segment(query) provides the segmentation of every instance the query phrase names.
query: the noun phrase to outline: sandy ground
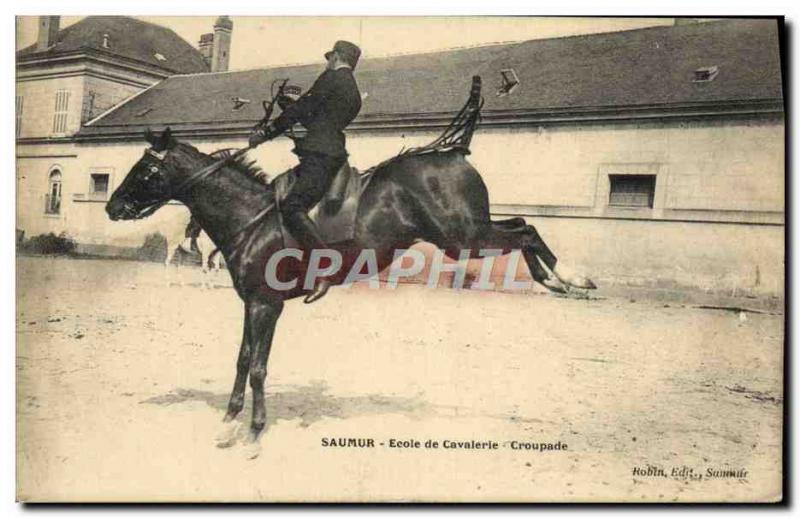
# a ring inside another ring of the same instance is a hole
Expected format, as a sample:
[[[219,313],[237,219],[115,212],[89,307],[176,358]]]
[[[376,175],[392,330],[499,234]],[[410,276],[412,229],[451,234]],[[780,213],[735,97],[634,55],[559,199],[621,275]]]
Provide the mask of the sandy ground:
[[[225,449],[215,446],[232,382],[241,329],[242,306],[222,272],[216,287],[203,288],[199,269],[165,272],[160,264],[22,257],[18,262],[17,327],[17,465],[18,499],[44,501],[365,501],[759,501],[780,499],[783,317],[779,314],[742,313],[604,296],[584,301],[547,295],[485,293],[404,286],[395,291],[336,290],[312,307],[290,302],[281,318],[269,366],[266,430],[259,458],[249,460],[242,442]],[[691,480],[681,475],[683,466],[705,475],[707,469],[747,470],[745,476]],[[375,448],[323,447],[323,438],[373,438]],[[498,450],[444,449],[443,440],[466,441],[497,441]],[[513,441],[567,444],[566,451],[513,450]],[[389,448],[390,439],[421,441],[422,448]],[[240,438],[251,416],[249,403],[240,417]],[[439,441],[439,449],[423,448],[428,439]],[[648,466],[665,474],[646,475]]]

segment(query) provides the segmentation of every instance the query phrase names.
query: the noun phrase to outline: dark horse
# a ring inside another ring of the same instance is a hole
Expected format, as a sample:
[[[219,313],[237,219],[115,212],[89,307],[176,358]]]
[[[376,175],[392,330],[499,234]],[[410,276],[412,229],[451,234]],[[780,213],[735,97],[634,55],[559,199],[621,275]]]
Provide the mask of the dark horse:
[[[196,182],[194,173],[217,159],[174,139],[168,127],[159,137],[149,132],[145,136],[152,146],[134,166],[108,202],[106,210],[112,220],[145,218],[171,199],[184,203],[223,254],[235,288],[245,305],[244,328],[234,385],[224,421],[231,422],[242,409],[248,376],[253,396],[253,409],[250,438],[257,441],[265,425],[264,387],[267,362],[277,321],[287,299],[300,295],[303,291],[281,292],[270,289],[263,275],[266,261],[284,246],[281,226],[274,205],[274,190],[247,172],[242,161],[233,162]],[[505,253],[521,249],[533,279],[554,291],[565,291],[567,287],[594,288],[594,284],[584,276],[567,273],[533,227],[520,218],[494,222],[490,220],[488,192],[482,178],[460,150],[450,150],[398,157],[379,166],[360,198],[354,240],[341,247],[344,257],[343,271],[349,270],[355,254],[349,252],[373,249],[380,270],[389,266],[395,258],[395,251],[406,249],[420,241],[430,242],[442,249],[447,256],[458,259],[461,250],[501,249]]]

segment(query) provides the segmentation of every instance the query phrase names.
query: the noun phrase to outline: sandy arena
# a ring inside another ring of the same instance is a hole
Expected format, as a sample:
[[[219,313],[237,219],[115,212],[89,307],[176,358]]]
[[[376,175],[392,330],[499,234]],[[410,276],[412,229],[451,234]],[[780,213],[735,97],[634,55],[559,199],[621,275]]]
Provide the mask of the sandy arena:
[[[761,501],[781,498],[783,315],[778,312],[739,312],[607,295],[602,288],[588,301],[542,294],[507,294],[402,286],[396,290],[336,289],[316,305],[288,302],[279,324],[269,363],[267,403],[268,422],[259,458],[247,459],[244,437],[250,417],[249,391],[235,445],[220,449],[216,441],[232,384],[241,331],[242,306],[225,273],[204,275],[196,268],[168,269],[154,263],[21,257],[17,261],[17,498],[29,501],[365,501]],[[497,448],[465,448],[467,444],[496,442]],[[737,474],[708,478],[707,470]]]

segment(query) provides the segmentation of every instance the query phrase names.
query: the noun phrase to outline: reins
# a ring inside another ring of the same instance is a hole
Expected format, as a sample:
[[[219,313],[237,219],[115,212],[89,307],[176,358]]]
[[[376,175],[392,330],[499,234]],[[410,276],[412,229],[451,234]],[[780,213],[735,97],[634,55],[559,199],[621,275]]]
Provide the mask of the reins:
[[[188,188],[206,178],[223,167],[236,160],[253,147],[248,145],[247,147],[239,149],[210,165],[200,169],[171,190],[170,198],[174,198],[175,194],[183,192]],[[220,246],[219,248],[227,252],[239,237],[261,220],[275,208],[277,200],[273,199],[267,206],[262,209],[244,225],[233,233],[228,239],[228,243]],[[152,214],[168,202],[168,199],[157,203],[138,213],[134,219],[142,219]],[[163,162],[166,158],[167,152],[160,153],[148,148],[146,152],[152,156]],[[223,153],[229,153],[229,150],[222,150]],[[214,154],[220,154],[221,152],[219,151]]]
[[[181,194],[194,185],[254,148],[250,143],[245,147],[239,149],[222,159],[195,172],[173,189],[172,195]],[[265,114],[261,121],[254,126],[256,128],[270,120],[277,100],[283,93],[289,78],[273,80],[270,86],[270,101],[261,101]],[[275,86],[278,82],[281,82],[276,91]],[[163,161],[164,155],[159,158]]]
[[[253,147],[249,145],[239,149],[224,158],[217,161],[197,171],[184,180],[174,188],[172,190],[172,196],[178,195],[184,192],[191,187],[243,155],[252,149]]]

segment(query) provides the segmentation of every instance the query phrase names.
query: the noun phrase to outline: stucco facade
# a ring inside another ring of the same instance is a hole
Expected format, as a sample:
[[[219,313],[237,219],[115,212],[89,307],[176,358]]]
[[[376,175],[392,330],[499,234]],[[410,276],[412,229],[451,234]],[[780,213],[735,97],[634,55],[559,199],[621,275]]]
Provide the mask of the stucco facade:
[[[784,206],[784,124],[780,118],[741,120],[616,124],[505,129],[493,127],[479,129],[473,141],[470,161],[479,169],[488,187],[494,216],[521,215],[534,224],[559,257],[607,282],[641,285],[667,285],[780,294],[783,288]],[[24,175],[18,177],[18,198],[22,207],[43,207],[48,174],[56,165],[64,171],[62,215],[55,217],[38,210],[20,210],[18,225],[30,235],[48,231],[66,231],[91,251],[113,253],[140,246],[147,234],[158,231],[165,233],[186,222],[186,209],[172,204],[145,221],[112,223],[104,214],[104,197],[90,199],[90,173],[100,171],[109,173],[111,193],[147,147],[143,139],[136,142],[19,146]],[[363,170],[407,147],[430,142],[436,131],[399,133],[351,132],[348,143],[352,164]],[[653,208],[622,208],[609,206],[609,174],[656,174]],[[288,138],[261,145],[252,155],[264,169],[274,174],[295,164]],[[245,145],[243,140],[187,139],[204,151]]]

